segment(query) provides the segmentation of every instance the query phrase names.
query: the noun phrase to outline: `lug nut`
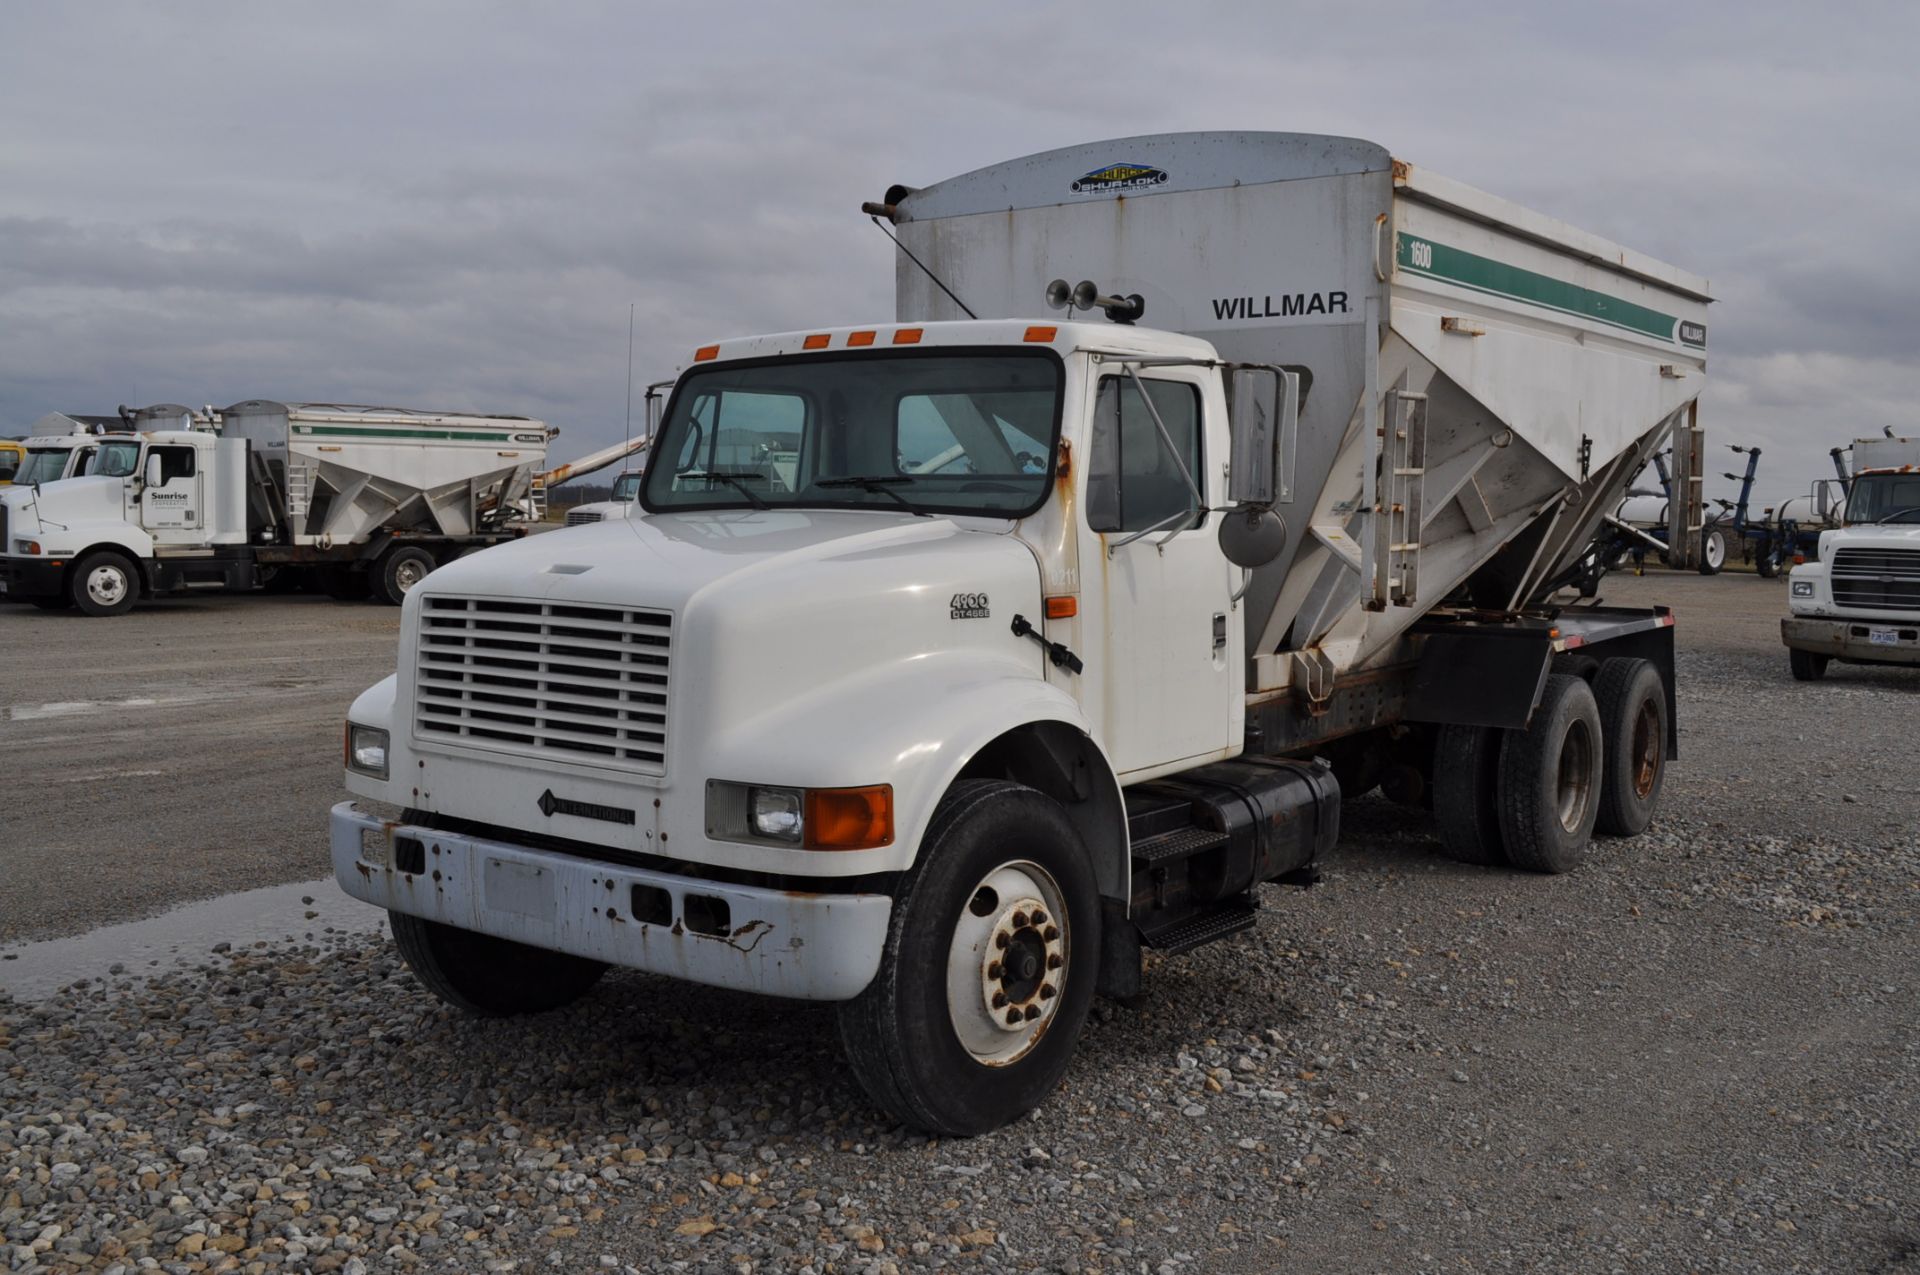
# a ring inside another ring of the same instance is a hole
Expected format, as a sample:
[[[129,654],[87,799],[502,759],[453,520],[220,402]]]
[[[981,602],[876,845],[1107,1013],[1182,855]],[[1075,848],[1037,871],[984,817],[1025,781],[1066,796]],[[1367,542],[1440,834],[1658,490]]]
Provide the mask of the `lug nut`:
[[[1046,924],[1047,920],[1047,916],[1043,910],[1036,909],[1031,916],[1031,923],[1036,926],[1041,926]]]
[[[1044,984],[1041,988],[1039,994],[1042,1000],[1051,999],[1057,994],[1055,988],[1050,984]]]
[[[1057,953],[1049,955],[1047,964],[1049,969],[1060,969],[1064,962],[1063,958]]]
[[[1007,997],[1004,991],[996,991],[993,996],[992,1001],[993,1008],[997,1009],[1004,1008],[1007,1003]]]
[[[1022,1020],[1021,1011],[1017,1008],[1008,1010],[1006,1020],[1009,1026],[1017,1026]]]
[[[1025,1018],[1030,1021],[1036,1019],[1040,1016],[1041,1011],[1039,1007],[1035,1005],[1029,1005],[1025,1011]]]
[[[996,961],[989,964],[987,968],[987,977],[994,979],[998,979],[1003,977],[1003,967],[1000,962]]]
[[[1058,940],[1060,932],[1057,927],[1049,925],[1044,931],[1043,938],[1048,942],[1053,942]]]
[[[1028,923],[1028,918],[1026,913],[1022,911],[1016,911],[1011,918],[1011,923],[1015,929],[1025,927]]]
[[[1009,936],[1003,932],[995,935],[995,943],[997,948],[1004,949],[1008,947],[1009,943]]]

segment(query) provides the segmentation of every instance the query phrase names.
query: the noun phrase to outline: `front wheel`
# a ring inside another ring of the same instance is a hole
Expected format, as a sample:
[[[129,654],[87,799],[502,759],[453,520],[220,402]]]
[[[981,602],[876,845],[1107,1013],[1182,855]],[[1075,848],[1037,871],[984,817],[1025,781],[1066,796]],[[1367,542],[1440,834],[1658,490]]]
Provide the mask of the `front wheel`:
[[[564,1006],[587,994],[608,968],[601,962],[530,946],[390,911],[390,923],[396,947],[417,979],[441,1001],[468,1014],[483,1017],[500,1017],[543,1012]]]
[[[68,601],[85,615],[97,617],[116,616],[131,610],[139,593],[139,575],[133,563],[119,553],[103,551],[88,555],[75,565],[68,579]]]
[[[1026,786],[1006,781],[968,780],[954,786],[935,813],[917,860],[898,886],[880,969],[866,990],[838,1010],[843,1045],[853,1071],[870,1098],[897,1120],[931,1133],[966,1137],[996,1129],[1040,1104],[1063,1076],[1090,1007],[1101,940],[1097,889],[1084,846],[1060,804]]]
[[[1798,649],[1789,649],[1790,669],[1795,680],[1807,682],[1820,680],[1826,674],[1830,660],[1829,656]]]

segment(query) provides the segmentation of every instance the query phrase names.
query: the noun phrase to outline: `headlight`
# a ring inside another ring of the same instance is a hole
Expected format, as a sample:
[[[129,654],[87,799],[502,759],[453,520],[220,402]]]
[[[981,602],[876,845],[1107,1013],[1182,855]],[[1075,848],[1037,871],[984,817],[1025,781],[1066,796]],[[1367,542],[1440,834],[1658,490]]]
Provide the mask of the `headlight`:
[[[707,833],[712,839],[828,850],[872,848],[891,844],[894,835],[891,785],[836,789],[805,789],[711,781],[707,785],[706,817]]]
[[[1812,581],[1792,581],[1790,586],[1792,597],[1814,597],[1815,589]]]
[[[38,555],[42,551],[39,542],[28,540],[19,540],[15,542],[15,552],[22,555]]]
[[[349,770],[383,780],[388,778],[389,770],[388,753],[390,736],[387,730],[348,722],[346,730],[345,764]]]

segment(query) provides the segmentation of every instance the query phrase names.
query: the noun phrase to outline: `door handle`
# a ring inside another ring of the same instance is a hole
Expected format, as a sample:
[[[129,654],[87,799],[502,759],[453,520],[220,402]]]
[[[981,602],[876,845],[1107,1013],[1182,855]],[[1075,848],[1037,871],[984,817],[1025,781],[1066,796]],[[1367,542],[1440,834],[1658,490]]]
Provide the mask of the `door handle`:
[[[1216,652],[1224,648],[1227,644],[1227,615],[1223,612],[1214,614],[1212,618],[1212,650]]]

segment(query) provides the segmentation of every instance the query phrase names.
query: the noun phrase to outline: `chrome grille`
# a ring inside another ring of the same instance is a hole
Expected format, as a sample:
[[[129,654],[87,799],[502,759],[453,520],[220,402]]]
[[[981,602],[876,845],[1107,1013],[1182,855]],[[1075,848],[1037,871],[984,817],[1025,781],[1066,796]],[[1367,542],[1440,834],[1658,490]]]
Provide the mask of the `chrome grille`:
[[[1904,611],[1920,611],[1920,550],[1843,548],[1835,553],[1829,576],[1836,605],[1866,609]]]
[[[589,510],[570,510],[566,516],[565,525],[573,526],[590,524],[602,521],[604,516],[601,512]]]
[[[501,599],[430,596],[423,599],[415,684],[415,731],[419,738],[526,756],[549,757],[650,774],[664,774],[672,615],[652,610]]]

